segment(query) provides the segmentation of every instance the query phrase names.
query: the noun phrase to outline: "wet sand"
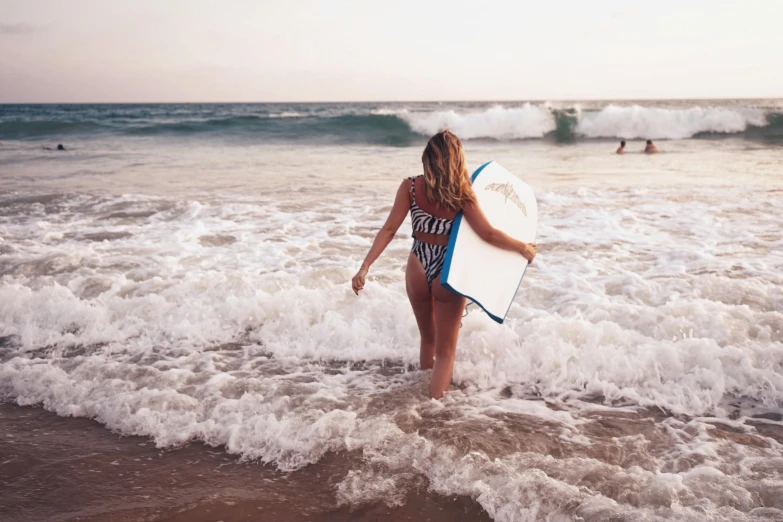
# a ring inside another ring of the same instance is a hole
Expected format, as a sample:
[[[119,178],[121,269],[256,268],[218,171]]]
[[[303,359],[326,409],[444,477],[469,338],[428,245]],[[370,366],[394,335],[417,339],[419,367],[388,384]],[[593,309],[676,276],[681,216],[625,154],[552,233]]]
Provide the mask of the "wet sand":
[[[464,497],[444,497],[428,492],[424,477],[410,489],[403,506],[392,507],[376,503],[355,508],[337,505],[335,488],[360,457],[346,453],[331,454],[318,463],[296,472],[282,473],[267,465],[243,462],[219,449],[196,443],[172,450],[159,450],[148,438],[118,435],[89,419],[60,417],[39,407],[24,407],[0,402],[0,521],[115,521],[119,522],[152,521],[193,522],[271,521],[292,522],[319,521],[490,521],[488,515],[475,501]]]

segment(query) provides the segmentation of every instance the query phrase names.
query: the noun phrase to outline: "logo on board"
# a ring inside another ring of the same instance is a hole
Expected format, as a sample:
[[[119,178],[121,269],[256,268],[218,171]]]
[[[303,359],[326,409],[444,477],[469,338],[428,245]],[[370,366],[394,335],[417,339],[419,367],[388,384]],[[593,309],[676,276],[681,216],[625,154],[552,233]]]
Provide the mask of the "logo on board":
[[[525,216],[527,216],[526,208],[520,199],[513,187],[511,181],[506,183],[494,183],[487,186],[485,189],[497,192],[505,196],[505,202],[511,201],[522,211]]]

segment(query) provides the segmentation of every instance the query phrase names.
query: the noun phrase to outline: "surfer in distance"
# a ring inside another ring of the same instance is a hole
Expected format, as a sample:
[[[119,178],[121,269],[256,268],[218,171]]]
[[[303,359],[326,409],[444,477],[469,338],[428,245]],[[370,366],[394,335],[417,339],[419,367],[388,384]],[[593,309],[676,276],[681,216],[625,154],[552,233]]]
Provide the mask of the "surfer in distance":
[[[645,145],[644,153],[652,154],[653,153],[658,153],[659,151],[656,145],[654,145],[652,140],[648,139],[646,142],[646,147]]]
[[[624,140],[623,139],[620,143],[620,147],[616,150],[616,154],[624,154],[625,147],[626,145],[626,141]]]
[[[358,295],[365,285],[366,277],[372,265],[391,242],[409,211],[413,230],[413,246],[406,265],[406,289],[420,332],[420,365],[423,370],[432,369],[430,392],[431,398],[440,399],[448,388],[451,380],[460,324],[466,302],[465,298],[442,287],[439,280],[454,219],[459,211],[481,239],[497,247],[517,252],[531,263],[536,255],[535,244],[523,243],[492,227],[477,203],[468,172],[462,144],[457,136],[447,130],[431,136],[422,155],[423,175],[405,179],[399,186],[393,206],[385,223],[377,234],[370,249],[359,270],[352,280],[352,289]]]

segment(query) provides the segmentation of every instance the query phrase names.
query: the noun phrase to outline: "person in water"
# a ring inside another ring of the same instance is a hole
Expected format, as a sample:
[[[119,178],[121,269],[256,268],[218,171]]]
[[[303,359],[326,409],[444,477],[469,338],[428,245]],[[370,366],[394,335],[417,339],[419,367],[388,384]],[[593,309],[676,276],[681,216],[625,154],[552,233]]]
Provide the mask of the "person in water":
[[[624,140],[620,142],[620,147],[616,150],[616,154],[624,154],[625,147],[626,145],[626,141]]]
[[[66,150],[64,146],[62,144],[58,144],[56,148],[57,151],[64,151]],[[55,150],[50,147],[44,146],[42,145],[43,150],[46,150],[48,151]]]
[[[645,145],[644,153],[658,153],[659,151],[657,147],[653,144],[652,140],[647,139],[646,143],[646,147]]]
[[[442,287],[439,280],[454,219],[460,211],[473,229],[483,240],[497,247],[517,252],[531,263],[536,255],[535,244],[523,243],[492,227],[478,205],[466,167],[466,162],[461,142],[457,136],[447,130],[430,137],[422,156],[423,174],[403,180],[397,191],[394,204],[385,223],[377,234],[370,249],[359,270],[352,280],[352,289],[358,295],[363,288],[370,268],[394,237],[409,211],[411,216],[413,232],[413,246],[406,265],[406,289],[420,332],[420,365],[422,369],[432,369],[430,392],[431,398],[440,399],[450,385],[460,324],[466,302],[465,298]]]

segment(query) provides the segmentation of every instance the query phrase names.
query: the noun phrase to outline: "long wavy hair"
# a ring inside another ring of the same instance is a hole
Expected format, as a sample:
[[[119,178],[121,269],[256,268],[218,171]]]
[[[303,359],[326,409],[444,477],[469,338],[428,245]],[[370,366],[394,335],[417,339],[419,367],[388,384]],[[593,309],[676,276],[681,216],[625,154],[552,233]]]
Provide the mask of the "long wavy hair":
[[[469,206],[476,204],[476,199],[465,164],[466,162],[462,144],[458,137],[447,129],[432,136],[428,142],[422,155],[425,188],[427,197],[430,201],[453,211],[459,211]]]

